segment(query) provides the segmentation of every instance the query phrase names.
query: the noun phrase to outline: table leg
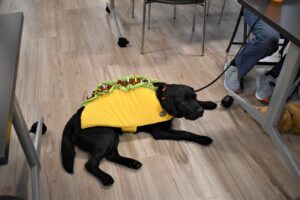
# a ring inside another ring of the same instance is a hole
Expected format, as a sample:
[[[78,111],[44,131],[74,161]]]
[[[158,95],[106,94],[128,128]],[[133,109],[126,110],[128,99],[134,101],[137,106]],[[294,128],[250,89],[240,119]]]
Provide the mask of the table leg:
[[[31,169],[32,193],[32,199],[35,200],[39,200],[40,198],[40,189],[39,191],[40,184],[39,180],[40,164],[39,158],[40,148],[40,137],[42,133],[42,130],[43,118],[40,119],[38,123],[37,129],[35,134],[34,141],[32,142],[28,129],[23,116],[17,100],[15,96],[15,98],[13,106],[13,117],[12,121],[17,135],[20,143],[24,152],[27,161]]]
[[[282,111],[288,97],[290,90],[292,87],[299,69],[300,61],[300,49],[293,44],[291,44],[288,51],[287,56],[283,65],[283,67],[279,77],[269,105],[268,111],[266,115],[266,119],[263,125],[263,127],[269,135],[284,159],[286,160],[287,164],[291,170],[294,175],[300,183],[300,169],[284,141],[282,140],[281,136],[276,127]]]
[[[40,178],[39,173],[40,175],[40,168],[39,170],[38,166],[35,166],[31,168],[31,174],[32,190],[32,198],[33,200],[37,200],[41,199],[40,196]]]
[[[40,165],[37,153],[35,149],[29,134],[29,132],[25,121],[18,103],[17,99],[15,98],[14,102],[13,121],[13,125],[14,127],[19,140],[25,155],[30,167],[39,166],[40,168]]]
[[[258,110],[244,99],[235,93],[229,90],[229,95],[233,97],[263,128],[268,134],[286,163],[289,168],[299,183],[300,183],[300,171],[299,166],[293,156],[286,144],[283,140],[276,126],[280,117],[283,108],[287,100],[290,89],[293,85],[300,63],[300,49],[293,44],[291,44],[288,51],[287,56],[284,63],[274,91],[269,105],[268,111],[265,116],[261,114]]]

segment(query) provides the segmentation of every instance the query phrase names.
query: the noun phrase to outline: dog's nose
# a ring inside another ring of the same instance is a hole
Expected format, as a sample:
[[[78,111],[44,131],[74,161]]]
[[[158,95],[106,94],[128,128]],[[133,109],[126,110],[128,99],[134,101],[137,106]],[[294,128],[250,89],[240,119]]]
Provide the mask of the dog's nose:
[[[204,109],[203,108],[199,108],[195,111],[198,113],[202,116],[204,112]]]

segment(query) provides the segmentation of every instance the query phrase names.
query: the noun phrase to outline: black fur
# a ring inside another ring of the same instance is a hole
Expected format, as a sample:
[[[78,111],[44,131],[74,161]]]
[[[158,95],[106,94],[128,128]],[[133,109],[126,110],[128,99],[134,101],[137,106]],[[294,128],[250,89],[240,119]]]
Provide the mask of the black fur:
[[[104,158],[108,160],[128,167],[134,169],[138,169],[143,165],[138,161],[133,159],[120,156],[118,152],[119,136],[122,132],[120,128],[106,127],[96,127],[84,129],[81,129],[80,118],[84,108],[80,108],[71,118],[66,125],[63,132],[61,147],[61,151],[62,163],[65,170],[70,173],[73,173],[73,169],[75,153],[74,145],[89,153],[90,157],[85,166],[88,172],[97,177],[106,186],[112,185],[114,181],[112,177],[99,168],[100,161]],[[190,120],[194,120],[197,119],[203,115],[205,109],[213,110],[218,106],[214,102],[208,101],[198,101],[196,98],[196,94],[190,86],[160,83],[157,83],[158,88],[156,94],[161,104],[163,109],[173,116],[178,118],[183,117]],[[189,141],[204,145],[208,145],[212,143],[212,139],[206,136],[202,136],[185,131],[172,129],[172,120],[169,121],[138,127],[137,132],[143,131],[151,134],[154,139],[181,140]]]

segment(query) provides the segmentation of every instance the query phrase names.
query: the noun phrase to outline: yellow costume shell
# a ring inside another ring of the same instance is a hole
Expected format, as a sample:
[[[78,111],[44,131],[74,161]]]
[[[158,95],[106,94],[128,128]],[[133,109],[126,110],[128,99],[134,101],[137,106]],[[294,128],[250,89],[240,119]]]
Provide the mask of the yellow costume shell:
[[[156,96],[156,93],[154,89],[149,88],[141,86],[133,89],[126,91],[119,89],[115,89],[108,93],[100,95],[85,103],[85,107],[81,115],[81,129],[100,126],[109,127],[114,127],[121,128],[123,132],[136,132],[138,126],[142,126],[156,123],[170,120],[174,117],[166,113],[161,106]]]

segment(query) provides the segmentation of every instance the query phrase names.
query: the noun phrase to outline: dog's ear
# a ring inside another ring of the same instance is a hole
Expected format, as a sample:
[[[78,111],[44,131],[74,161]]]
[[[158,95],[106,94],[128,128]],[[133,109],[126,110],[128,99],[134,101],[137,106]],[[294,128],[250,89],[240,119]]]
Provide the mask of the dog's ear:
[[[170,95],[170,91],[168,91],[168,87],[169,85],[165,83],[161,82],[156,82],[158,83],[154,83],[154,86],[158,87],[156,93],[157,97],[159,100],[163,109],[169,114],[175,117],[178,115],[174,100],[175,97],[171,94]]]
[[[167,94],[165,94],[167,95],[161,98],[163,98],[161,102],[162,104],[163,109],[169,114],[175,117],[179,116],[178,115],[178,114],[175,102],[175,97],[173,95]]]
[[[156,82],[152,84],[156,87],[158,87],[158,90],[162,90],[164,88],[168,86],[169,85],[163,82]]]
[[[163,93],[167,87],[168,85],[168,84],[161,82],[156,82],[152,84],[156,87],[157,87],[156,93],[158,98],[161,99],[161,98],[163,94]]]

